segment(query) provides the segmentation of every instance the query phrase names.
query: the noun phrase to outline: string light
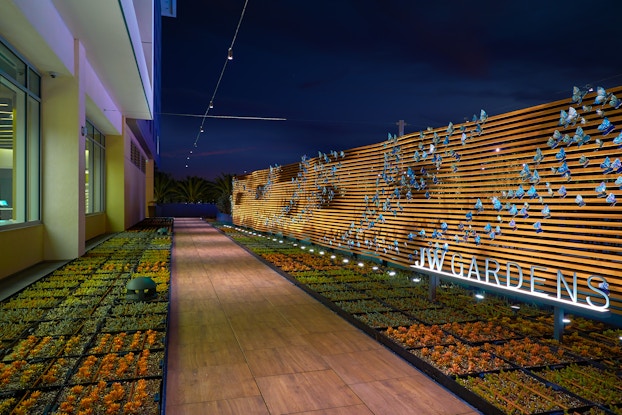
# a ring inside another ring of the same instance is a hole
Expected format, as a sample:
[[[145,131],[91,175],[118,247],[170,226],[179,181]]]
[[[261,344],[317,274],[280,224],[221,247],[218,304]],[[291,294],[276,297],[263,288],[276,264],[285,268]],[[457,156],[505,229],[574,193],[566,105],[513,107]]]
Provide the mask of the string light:
[[[213,108],[213,103],[222,79],[228,62],[233,59],[233,49],[248,3],[248,0],[245,0],[245,2],[238,22],[232,41],[228,50],[227,58],[225,60],[219,77],[217,82],[209,104],[202,118],[199,132],[197,135],[193,144],[193,147],[197,147],[199,138],[201,134],[204,130],[203,127],[208,114],[209,110]],[[189,166],[186,164],[186,168]]]

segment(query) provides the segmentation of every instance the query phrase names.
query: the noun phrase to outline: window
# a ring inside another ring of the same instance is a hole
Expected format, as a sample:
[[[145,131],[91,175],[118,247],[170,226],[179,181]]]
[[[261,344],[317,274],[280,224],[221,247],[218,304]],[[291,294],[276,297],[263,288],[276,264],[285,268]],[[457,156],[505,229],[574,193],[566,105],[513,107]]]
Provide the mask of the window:
[[[40,104],[39,100],[40,76],[20,58],[6,46],[0,42],[0,226],[36,221],[40,220]]]
[[[105,136],[100,132],[87,120],[86,124],[87,132],[85,147],[85,192],[86,214],[104,212],[105,178]]]

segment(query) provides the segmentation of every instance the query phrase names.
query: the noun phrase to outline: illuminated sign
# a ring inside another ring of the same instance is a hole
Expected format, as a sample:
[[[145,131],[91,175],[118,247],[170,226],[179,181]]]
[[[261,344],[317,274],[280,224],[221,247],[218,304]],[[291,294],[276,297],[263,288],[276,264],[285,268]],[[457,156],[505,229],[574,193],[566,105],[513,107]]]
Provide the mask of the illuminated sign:
[[[481,285],[486,285],[511,292],[520,292],[550,302],[602,312],[607,312],[610,304],[607,281],[603,276],[592,275],[587,278],[588,294],[582,294],[583,298],[580,298],[577,281],[577,273],[574,271],[572,278],[565,276],[560,269],[556,271],[556,296],[538,289],[548,280],[535,275],[537,271],[546,272],[548,268],[536,265],[531,265],[527,274],[518,263],[510,261],[503,264],[494,259],[488,258],[478,260],[475,256],[471,257],[468,270],[465,274],[465,266],[466,262],[460,253],[452,253],[449,266],[450,272],[443,271],[447,251],[422,247],[420,252],[419,259],[410,267],[424,271],[431,271],[436,275],[456,279],[476,281]]]

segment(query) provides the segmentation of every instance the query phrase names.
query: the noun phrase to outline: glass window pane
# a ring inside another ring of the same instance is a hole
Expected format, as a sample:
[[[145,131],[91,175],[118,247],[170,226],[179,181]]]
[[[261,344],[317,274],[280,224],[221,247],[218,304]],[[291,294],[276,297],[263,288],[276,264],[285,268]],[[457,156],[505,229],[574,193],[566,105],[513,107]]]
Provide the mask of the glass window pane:
[[[27,188],[27,202],[28,210],[27,221],[33,221],[40,220],[40,123],[40,105],[38,101],[32,98],[28,98],[28,109],[27,118],[28,122],[27,165],[28,165],[27,172],[28,187]]]
[[[41,77],[35,72],[31,69],[29,69],[29,90],[38,97],[40,97],[40,93]]]
[[[23,86],[26,86],[26,66],[24,62],[20,59],[10,50],[4,45],[0,42],[0,70]]]

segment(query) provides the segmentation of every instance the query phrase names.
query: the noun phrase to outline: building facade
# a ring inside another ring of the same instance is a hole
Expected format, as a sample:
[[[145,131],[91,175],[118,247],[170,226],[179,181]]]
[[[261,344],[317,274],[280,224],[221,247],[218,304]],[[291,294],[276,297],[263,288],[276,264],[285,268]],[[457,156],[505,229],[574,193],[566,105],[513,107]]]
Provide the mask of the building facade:
[[[84,254],[87,240],[107,233],[123,231],[146,217],[152,196],[154,166],[158,163],[160,66],[160,2],[149,0],[89,1],[77,0],[8,0],[0,4],[0,279],[43,261],[72,259]]]

